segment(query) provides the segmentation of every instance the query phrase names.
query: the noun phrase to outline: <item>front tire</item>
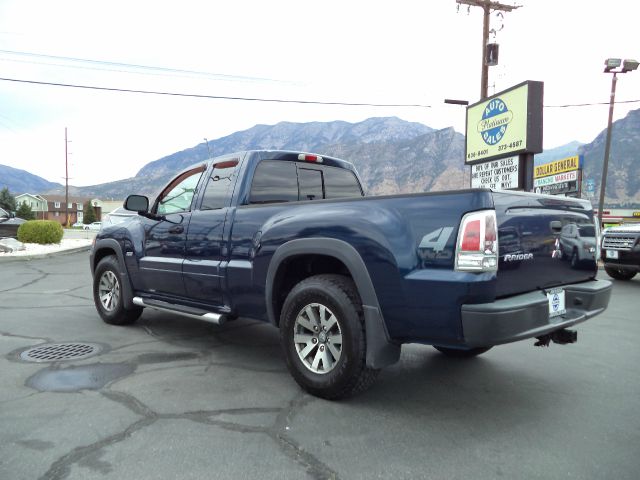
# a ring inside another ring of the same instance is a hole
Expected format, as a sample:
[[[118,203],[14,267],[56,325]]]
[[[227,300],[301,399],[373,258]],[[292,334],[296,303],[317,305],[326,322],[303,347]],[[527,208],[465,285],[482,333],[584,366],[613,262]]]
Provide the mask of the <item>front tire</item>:
[[[100,316],[104,322],[113,325],[128,325],[133,323],[138,319],[142,312],[143,308],[136,306],[129,308],[125,308],[123,299],[122,280],[119,270],[118,260],[115,256],[111,255],[100,260],[93,275],[93,295],[96,308]]]
[[[461,358],[472,358],[482,354],[486,352],[492,348],[491,346],[487,347],[480,347],[467,349],[463,349],[451,348],[434,345],[434,348],[443,354],[448,357]]]
[[[362,308],[358,293],[351,279],[340,275],[327,274],[310,277],[297,284],[288,295],[283,306],[280,321],[280,335],[288,369],[298,384],[310,394],[323,398],[333,400],[349,397],[365,390],[374,383],[379,371],[366,366],[366,340]]]
[[[605,265],[605,270],[608,275],[614,279],[627,281],[632,279],[636,274],[638,272],[612,267],[606,267]]]

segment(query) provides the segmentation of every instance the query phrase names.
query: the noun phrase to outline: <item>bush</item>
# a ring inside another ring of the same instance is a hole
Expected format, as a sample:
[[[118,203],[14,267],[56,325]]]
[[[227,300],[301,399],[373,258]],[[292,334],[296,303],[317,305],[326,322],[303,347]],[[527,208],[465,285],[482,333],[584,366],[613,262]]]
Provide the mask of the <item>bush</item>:
[[[16,212],[16,216],[19,218],[26,220],[35,220],[35,216],[31,208],[26,202],[27,201],[23,201],[20,205]]]
[[[57,221],[35,220],[25,222],[25,223],[19,226],[17,233],[17,238],[20,242],[27,243],[49,244],[54,243],[60,243],[64,233],[61,225]]]

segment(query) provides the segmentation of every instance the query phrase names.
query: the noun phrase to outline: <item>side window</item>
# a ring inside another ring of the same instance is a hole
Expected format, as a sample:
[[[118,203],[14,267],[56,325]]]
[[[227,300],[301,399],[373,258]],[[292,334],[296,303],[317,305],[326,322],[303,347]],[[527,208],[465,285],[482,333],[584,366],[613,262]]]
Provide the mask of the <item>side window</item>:
[[[158,198],[156,212],[161,215],[189,211],[200,178],[204,170],[204,166],[200,168],[186,172],[175,179],[168,185]]]
[[[286,161],[274,161],[266,160],[259,163],[255,172],[252,184],[249,203],[254,204],[289,202],[298,200],[298,183],[295,163]]]
[[[329,199],[333,198],[356,197],[364,196],[356,176],[351,170],[328,166],[323,168],[325,191],[325,198]]]
[[[300,200],[319,200],[324,198],[322,183],[322,172],[318,170],[303,168],[298,168],[298,176],[300,195]]]
[[[204,192],[201,210],[208,210],[224,208],[229,205],[229,201],[233,190],[233,186],[236,176],[236,171],[237,161],[223,162],[215,165]]]

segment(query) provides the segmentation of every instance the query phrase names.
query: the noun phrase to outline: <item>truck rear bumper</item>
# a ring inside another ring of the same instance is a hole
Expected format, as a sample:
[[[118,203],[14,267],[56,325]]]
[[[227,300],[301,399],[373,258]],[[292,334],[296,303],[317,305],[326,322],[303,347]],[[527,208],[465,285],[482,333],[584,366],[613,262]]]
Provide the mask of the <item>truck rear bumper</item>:
[[[463,305],[461,311],[463,332],[466,345],[470,347],[492,346],[540,336],[577,324],[603,312],[608,305],[611,293],[612,283],[606,280],[595,280],[587,282],[561,286],[565,293],[565,301],[566,313],[556,317],[549,317],[549,302],[544,291],[537,291],[498,300],[491,303]]]

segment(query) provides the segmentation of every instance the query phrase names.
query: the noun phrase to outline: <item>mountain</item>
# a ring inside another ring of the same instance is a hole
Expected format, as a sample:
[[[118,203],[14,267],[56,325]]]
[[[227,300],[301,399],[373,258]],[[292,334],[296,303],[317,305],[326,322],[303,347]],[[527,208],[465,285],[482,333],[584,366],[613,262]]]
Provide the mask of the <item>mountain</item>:
[[[575,141],[573,141],[565,145],[544,151],[544,152],[535,155],[534,162],[535,166],[556,160],[578,155],[578,150],[585,144]]]
[[[612,127],[611,144],[608,167],[605,203],[611,207],[617,206],[631,208],[637,208],[640,204],[640,109],[631,112],[624,118],[613,123]],[[583,179],[594,179],[596,184],[596,192],[599,192],[603,167],[606,136],[606,128],[598,135],[594,141],[579,148],[579,153],[584,155]]]
[[[3,165],[0,165],[0,189],[7,187],[12,194],[19,194],[27,192],[38,193],[48,191],[53,189],[62,188],[62,184],[50,182],[41,177],[32,174],[26,171]]]
[[[94,186],[70,188],[70,194],[108,199],[121,199],[133,192],[154,196],[174,173],[192,164],[210,157],[250,149],[278,149],[307,151],[344,158],[353,162],[359,170],[368,194],[390,194],[463,188],[469,185],[469,168],[463,167],[464,149],[464,136],[450,128],[435,130],[419,123],[406,122],[395,117],[369,118],[356,124],[342,121],[301,123],[282,122],[275,125],[257,125],[249,129],[178,152],[147,164],[132,178]],[[612,206],[629,206],[640,205],[640,177],[637,173],[640,148],[640,110],[635,110],[613,124],[612,146],[610,158],[606,204]],[[601,175],[606,131],[602,131],[589,145],[575,142],[536,155],[534,163],[538,164],[578,154],[585,155],[583,179],[594,179],[598,192]],[[31,192],[46,193],[44,189],[28,188]],[[62,193],[61,186],[55,184],[55,193]]]
[[[135,177],[171,174],[209,156],[209,150],[216,156],[246,150],[258,150],[263,149],[304,151],[309,152],[319,152],[328,145],[339,144],[385,142],[412,138],[433,130],[423,124],[407,122],[394,117],[373,118],[354,124],[343,121],[301,123],[281,122],[273,126],[257,125],[249,129],[209,142],[208,147],[205,143],[146,164]]]
[[[435,130],[419,123],[407,122],[395,117],[369,118],[359,123],[351,123],[342,121],[301,123],[281,122],[275,125],[257,125],[247,130],[235,133],[222,138],[198,145],[146,164],[134,177],[119,181],[93,186],[73,188],[71,192],[75,195],[103,198],[123,198],[128,194],[133,192],[150,195],[155,195],[175,173],[199,161],[207,160],[211,155],[216,156],[239,151],[255,149],[298,150],[340,156],[337,152],[346,152],[343,157],[364,166],[362,160],[358,161],[351,153],[367,145],[372,158],[377,150],[386,150],[385,161],[393,161],[398,155],[397,148],[411,148],[405,142],[427,135],[434,134]],[[461,152],[459,159],[464,158]],[[379,187],[375,191],[383,191]],[[449,135],[454,135],[452,129]]]
[[[324,151],[329,155],[352,160],[362,179],[368,194],[391,194],[430,191],[437,191],[462,188],[469,183],[469,173],[463,170],[464,148],[464,136],[450,128],[434,131],[409,139],[383,142],[363,143],[354,142],[327,146]]]

